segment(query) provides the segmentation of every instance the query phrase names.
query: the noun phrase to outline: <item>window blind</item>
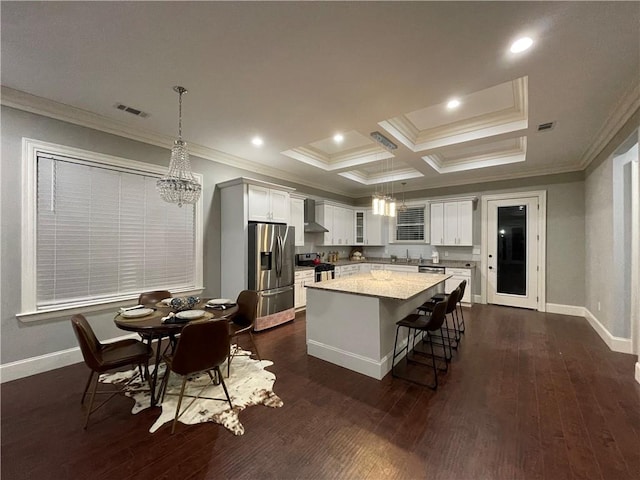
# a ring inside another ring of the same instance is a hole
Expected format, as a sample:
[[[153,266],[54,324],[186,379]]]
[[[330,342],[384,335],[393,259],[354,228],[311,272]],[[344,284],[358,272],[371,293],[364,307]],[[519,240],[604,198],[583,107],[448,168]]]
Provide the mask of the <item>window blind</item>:
[[[100,299],[106,300],[156,289],[181,290],[195,287],[195,210],[193,205],[184,205],[181,209],[162,201],[156,191],[155,185],[157,176],[71,159],[38,155],[37,160],[37,236],[36,240],[37,308],[78,303]]]
[[[405,211],[398,211],[396,218],[396,241],[424,241],[424,222],[425,208],[421,206],[419,207],[410,207]]]

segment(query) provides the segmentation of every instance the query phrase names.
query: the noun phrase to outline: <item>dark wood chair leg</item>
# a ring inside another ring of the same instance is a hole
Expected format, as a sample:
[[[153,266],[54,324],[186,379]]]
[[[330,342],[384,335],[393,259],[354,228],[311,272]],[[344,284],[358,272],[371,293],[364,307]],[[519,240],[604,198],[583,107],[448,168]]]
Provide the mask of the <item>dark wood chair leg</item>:
[[[218,365],[215,369],[220,379],[220,383],[222,384],[225,394],[231,409],[233,409],[233,406],[225,383],[219,368]]]
[[[85,431],[88,425],[89,417],[92,412],[94,402],[98,384],[99,382],[99,374],[96,374],[90,398],[90,402],[88,407],[84,425],[83,428]]]
[[[261,357],[258,350],[256,343],[255,343],[253,335],[251,331],[249,329],[249,335],[251,343],[255,351],[256,355],[261,362]]]
[[[183,379],[181,389],[179,396],[178,402],[171,431],[171,434],[174,434],[175,430],[175,427],[178,420],[181,405],[187,380],[187,376],[184,376]]]
[[[82,397],[81,402],[81,404],[83,404],[90,384],[92,379],[95,372],[92,370],[91,369],[89,377],[86,384]]]

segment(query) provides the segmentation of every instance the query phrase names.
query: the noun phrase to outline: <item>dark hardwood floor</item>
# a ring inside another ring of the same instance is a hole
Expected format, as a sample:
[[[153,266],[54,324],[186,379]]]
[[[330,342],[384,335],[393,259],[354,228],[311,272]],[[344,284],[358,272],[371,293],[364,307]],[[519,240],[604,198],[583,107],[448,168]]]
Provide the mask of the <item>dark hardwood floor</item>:
[[[100,479],[347,478],[351,479],[418,478],[441,479],[640,479],[640,386],[633,379],[635,356],[612,353],[582,318],[479,305],[464,311],[468,329],[447,374],[442,376],[440,387],[436,392],[388,376],[379,382],[306,355],[304,318],[256,336],[263,357],[275,361],[270,369],[278,376],[273,390],[285,401],[279,410],[254,405],[239,414],[247,433],[237,438],[219,424],[180,425],[172,437],[168,425],[151,435],[148,430],[158,414],[158,408],[131,415],[132,400],[119,396],[93,415],[87,432],[82,429],[83,409],[79,402],[88,372],[83,363],[2,385],[1,479]]]

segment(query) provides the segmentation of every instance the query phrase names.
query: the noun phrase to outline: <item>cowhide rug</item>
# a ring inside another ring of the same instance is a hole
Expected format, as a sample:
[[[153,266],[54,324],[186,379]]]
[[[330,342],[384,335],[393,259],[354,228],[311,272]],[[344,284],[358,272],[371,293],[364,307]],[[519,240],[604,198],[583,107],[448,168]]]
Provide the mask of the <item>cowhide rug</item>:
[[[207,373],[198,374],[189,378],[182,403],[179,421],[186,424],[193,424],[205,422],[214,422],[222,425],[236,435],[242,435],[245,429],[239,420],[239,412],[252,405],[263,405],[274,408],[283,406],[283,401],[271,390],[276,379],[275,374],[264,369],[274,364],[266,359],[261,361],[252,359],[248,356],[249,352],[239,349],[231,364],[230,378],[224,378],[234,409],[230,408],[221,385],[212,385]],[[120,384],[132,379],[131,383],[124,388],[125,395],[135,399],[135,404],[131,412],[135,414],[150,407],[150,395],[148,382],[142,380],[137,369],[101,375],[100,381],[106,383]],[[167,388],[166,394],[161,406],[162,412],[149,431],[153,433],[166,423],[173,421],[183,378],[172,372]],[[201,392],[199,396],[220,399],[216,400],[198,398],[187,408],[193,399],[186,395],[197,395],[207,383],[211,384]],[[158,378],[158,386],[163,378],[165,365],[161,363]],[[227,367],[225,363],[220,368],[225,376]],[[150,370],[155,366],[151,365]]]

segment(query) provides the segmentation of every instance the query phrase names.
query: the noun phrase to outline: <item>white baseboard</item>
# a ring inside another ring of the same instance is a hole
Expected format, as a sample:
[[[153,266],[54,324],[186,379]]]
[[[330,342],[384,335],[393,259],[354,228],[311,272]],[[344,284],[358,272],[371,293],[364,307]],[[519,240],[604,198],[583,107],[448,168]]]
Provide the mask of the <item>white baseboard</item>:
[[[381,380],[387,372],[383,371],[386,361],[381,362],[349,352],[318,342],[311,340],[307,340],[307,353],[310,355],[371,377]]]
[[[639,383],[640,383],[640,361],[635,363],[635,380]]]
[[[583,317],[585,316],[585,308],[581,306],[566,305],[560,304],[546,303],[546,312],[550,313],[574,316]]]
[[[3,383],[59,368],[84,361],[83,360],[79,347],[76,347],[64,350],[0,365],[0,383]],[[112,339],[105,343],[130,338],[139,338],[138,334],[130,334]]]
[[[473,303],[478,303],[478,304],[482,303],[482,296],[480,295],[473,295]]]
[[[599,320],[586,308],[584,308],[584,316],[593,328],[612,351],[623,353],[632,354],[633,350],[632,340],[629,338],[625,338],[613,336]]]

